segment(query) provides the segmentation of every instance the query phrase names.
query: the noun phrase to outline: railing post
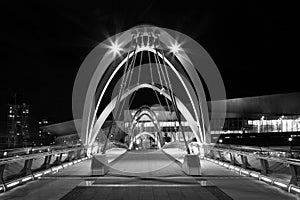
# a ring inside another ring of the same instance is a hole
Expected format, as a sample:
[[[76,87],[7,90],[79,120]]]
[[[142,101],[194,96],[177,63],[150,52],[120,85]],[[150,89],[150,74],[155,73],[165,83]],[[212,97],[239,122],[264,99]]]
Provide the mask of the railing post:
[[[230,157],[230,163],[233,165],[237,164],[236,163],[236,161],[234,153],[229,153]]]
[[[62,158],[63,153],[60,153],[59,157],[56,157],[56,159],[54,163],[58,165],[61,164]]]
[[[289,167],[291,175],[290,184],[292,184],[298,186],[300,185],[299,182],[300,182],[300,178],[299,176],[300,174],[299,167],[295,165],[291,165],[290,163]]]
[[[31,167],[32,169],[33,158],[31,159],[25,160],[24,166],[22,170],[21,169],[21,173],[24,177],[25,176],[32,174]]]
[[[76,159],[80,159],[81,155],[81,149],[80,149],[76,151]]]
[[[1,165],[0,166],[0,186],[1,184],[4,188],[5,187],[3,175],[4,175],[5,166],[7,165],[3,164]]]
[[[219,157],[219,158],[220,161],[224,161],[225,160],[222,152],[220,151],[218,151]]]
[[[242,168],[247,169],[248,165],[249,167],[248,159],[246,155],[240,155],[241,157],[242,164],[241,162],[242,166]]]
[[[50,164],[51,159],[52,155],[49,155],[45,157],[44,162],[41,167],[42,168],[46,169],[50,168],[51,165]]]
[[[215,159],[215,157],[214,150],[210,150],[209,152],[209,156],[211,159]]]
[[[73,151],[69,151],[68,154],[68,155],[66,160],[70,162],[71,161],[73,160],[73,154],[74,152]]]
[[[261,172],[263,175],[267,175],[269,172],[269,166],[268,161],[264,159],[260,159],[261,168]]]

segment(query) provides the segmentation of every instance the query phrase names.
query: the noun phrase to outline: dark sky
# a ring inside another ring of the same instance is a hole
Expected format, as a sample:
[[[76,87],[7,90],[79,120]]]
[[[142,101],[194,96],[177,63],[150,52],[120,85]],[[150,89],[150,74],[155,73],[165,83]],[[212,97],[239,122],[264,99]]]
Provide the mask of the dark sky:
[[[30,102],[33,121],[46,115],[58,121],[68,120],[72,118],[71,107],[71,97],[73,84],[78,69],[84,58],[94,47],[108,36],[140,24],[151,24],[179,31],[191,37],[197,41],[208,51],[220,70],[225,84],[228,98],[252,96],[299,91],[298,65],[293,53],[296,45],[296,29],[299,24],[294,11],[295,5],[291,5],[284,1],[261,5],[261,1],[197,1],[193,4],[183,0],[179,5],[174,1],[167,2],[163,1],[100,1],[31,1],[1,1],[0,12],[0,21],[1,33],[0,37],[1,47],[0,88],[1,92],[0,101],[0,121],[6,121],[8,95],[9,96],[16,92],[24,94]]]

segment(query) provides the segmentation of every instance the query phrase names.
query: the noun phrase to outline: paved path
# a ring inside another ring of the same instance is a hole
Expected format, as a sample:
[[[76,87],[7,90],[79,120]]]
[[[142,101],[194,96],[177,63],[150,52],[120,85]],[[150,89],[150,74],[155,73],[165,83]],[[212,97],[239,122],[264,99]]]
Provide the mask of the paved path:
[[[101,177],[92,177],[90,174],[90,161],[88,160],[63,170],[56,174],[50,175],[11,190],[0,195],[0,200],[6,200],[10,199],[15,200],[32,200],[45,199],[56,200],[60,199],[64,200],[97,199],[167,199],[197,199],[214,200],[243,199],[247,200],[256,199],[265,200],[269,199],[276,200],[280,200],[297,199],[297,197],[277,188],[249,177],[241,176],[227,169],[205,160],[201,160],[202,170],[202,176],[198,177],[192,177],[184,175],[179,165],[161,151],[155,152],[128,152],[112,163],[113,168],[107,176]],[[126,170],[126,174],[121,172]],[[171,149],[168,153],[172,153]]]
[[[161,151],[130,151],[119,158],[116,162],[112,164],[108,176],[138,176],[143,177],[164,176],[185,176],[185,175],[181,168],[180,163],[165,154]]]

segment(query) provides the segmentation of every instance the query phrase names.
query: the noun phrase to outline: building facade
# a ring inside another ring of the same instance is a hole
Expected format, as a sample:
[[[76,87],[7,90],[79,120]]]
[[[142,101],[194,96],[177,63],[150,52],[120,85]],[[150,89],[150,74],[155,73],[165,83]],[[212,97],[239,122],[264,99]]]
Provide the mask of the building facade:
[[[8,108],[7,132],[8,142],[8,147],[26,147],[30,145],[30,140],[29,142],[30,137],[29,132],[29,106],[30,108],[28,101],[22,96],[14,95],[14,97],[9,99]]]

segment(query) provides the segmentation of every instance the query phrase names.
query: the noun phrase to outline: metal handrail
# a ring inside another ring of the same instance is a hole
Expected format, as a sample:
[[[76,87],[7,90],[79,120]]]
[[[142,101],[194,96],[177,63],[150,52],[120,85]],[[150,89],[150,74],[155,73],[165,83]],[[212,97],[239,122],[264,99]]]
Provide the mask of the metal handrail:
[[[219,147],[213,147],[216,149],[222,151],[230,152],[235,153],[239,155],[243,155],[253,157],[260,159],[268,160],[277,162],[282,163],[288,165],[293,165],[300,166],[300,160],[288,158],[278,158],[271,156],[265,155],[261,155],[247,152],[236,150],[230,149],[226,149]]]
[[[25,156],[12,157],[0,159],[0,165],[12,163],[18,161],[32,159],[43,157],[55,154],[65,153],[76,150],[82,150],[85,148],[81,147],[77,147],[73,148],[68,148],[61,150],[56,150],[48,152],[44,152],[33,154],[23,155]]]

